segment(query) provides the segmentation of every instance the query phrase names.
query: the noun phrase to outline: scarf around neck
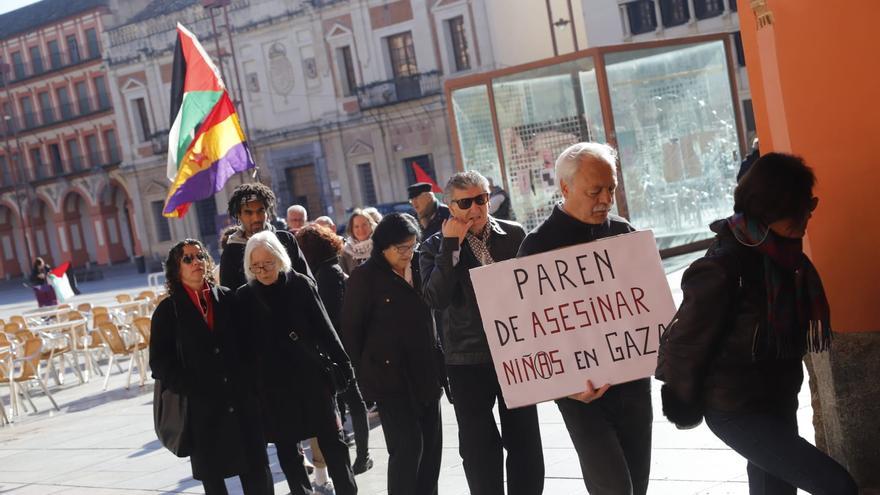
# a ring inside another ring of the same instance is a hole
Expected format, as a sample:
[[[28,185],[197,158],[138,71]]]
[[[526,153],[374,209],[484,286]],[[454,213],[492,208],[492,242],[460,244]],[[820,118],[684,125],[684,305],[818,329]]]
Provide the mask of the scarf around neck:
[[[767,330],[763,336],[770,349],[775,349],[777,357],[790,358],[801,358],[805,351],[820,352],[829,349],[831,338],[830,310],[819,274],[812,263],[803,252],[802,240],[783,238],[772,233],[768,227],[741,214],[736,214],[726,219],[727,224],[738,242],[763,254],[763,259],[767,300]]]
[[[488,247],[492,229],[491,220],[484,226],[483,231],[478,235],[472,234],[469,230],[466,234],[466,239],[473,253],[479,262],[484,266],[494,263],[494,261]]]
[[[372,251],[373,243],[372,237],[363,241],[358,241],[351,237],[346,242],[342,250],[360,263],[362,263],[370,257]]]

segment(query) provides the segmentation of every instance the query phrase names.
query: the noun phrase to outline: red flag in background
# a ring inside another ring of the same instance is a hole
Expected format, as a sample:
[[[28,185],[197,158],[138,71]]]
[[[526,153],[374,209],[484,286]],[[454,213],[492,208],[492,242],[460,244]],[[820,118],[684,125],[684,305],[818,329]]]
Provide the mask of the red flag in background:
[[[421,182],[430,183],[432,187],[432,192],[442,193],[443,191],[431,177],[414,161],[411,165],[413,169],[415,175],[416,183]]]
[[[50,271],[52,274],[59,278],[65,275],[66,271],[68,270],[70,266],[70,262],[68,261],[58,266]]]

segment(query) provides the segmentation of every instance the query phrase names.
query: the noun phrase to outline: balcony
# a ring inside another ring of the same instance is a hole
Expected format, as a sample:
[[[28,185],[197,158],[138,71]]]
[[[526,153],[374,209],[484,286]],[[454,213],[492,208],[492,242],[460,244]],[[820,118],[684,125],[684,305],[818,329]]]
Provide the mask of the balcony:
[[[360,109],[364,110],[382,107],[434,95],[441,93],[442,89],[439,71],[433,71],[410,76],[406,76],[368,84],[357,88],[356,92]]]
[[[89,172],[101,168],[111,167],[120,163],[118,148],[112,147],[104,149],[99,149],[89,153],[85,156],[81,155],[76,155],[60,160],[51,159],[48,163],[41,160],[34,169],[29,167],[27,175],[31,177],[31,181],[44,183],[56,179],[61,179]],[[12,180],[3,184],[12,185]]]
[[[40,111],[24,112],[23,118],[5,119],[10,124],[6,126],[0,125],[0,137],[12,136],[13,131],[19,131],[32,130],[76,119],[93,114],[111,110],[112,105],[108,97],[100,97],[96,99],[90,98],[62,104],[58,106],[44,107]]]
[[[151,135],[150,138],[153,153],[158,155],[167,152],[168,146],[169,130],[161,130]]]
[[[22,63],[12,63],[11,83],[16,83],[33,78],[42,76],[74,66],[88,62],[101,59],[101,55],[97,54],[86,57],[76,54],[72,56],[68,53],[50,53],[48,68],[42,59],[36,68],[32,64]]]

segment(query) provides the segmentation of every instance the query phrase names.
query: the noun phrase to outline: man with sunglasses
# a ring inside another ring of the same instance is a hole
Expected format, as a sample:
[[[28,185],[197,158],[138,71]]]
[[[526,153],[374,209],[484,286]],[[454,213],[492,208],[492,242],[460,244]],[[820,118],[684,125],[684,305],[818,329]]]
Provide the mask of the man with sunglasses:
[[[275,196],[270,188],[260,183],[245,183],[234,189],[228,203],[228,215],[240,224],[228,238],[226,247],[221,254],[220,269],[220,284],[234,290],[246,283],[244,271],[244,259],[245,247],[249,238],[255,234],[267,230],[273,231],[284,246],[291,260],[293,270],[308,277],[313,278],[304,256],[301,252],[294,236],[288,231],[275,229],[269,220],[275,217]]]
[[[556,401],[578,455],[586,488],[591,495],[611,495],[622,494],[643,495],[647,492],[651,454],[652,414],[649,377],[611,387],[607,384],[597,384],[587,381],[585,391]],[[555,207],[549,217],[525,238],[517,256],[526,256],[634,231],[634,227],[626,220],[610,213],[617,185],[615,150],[604,143],[577,143],[564,150],[556,160],[555,167],[563,201]]]
[[[416,211],[422,232],[421,240],[424,241],[440,230],[442,223],[449,217],[450,213],[449,208],[445,205],[439,202],[432,191],[432,184],[425,182],[419,182],[408,187],[408,195],[410,203]]]
[[[434,310],[445,311],[444,342],[447,370],[459,432],[460,451],[471,495],[496,495],[504,493],[504,449],[507,450],[507,494],[512,495],[536,495],[543,491],[544,466],[536,406],[511,409],[506,407],[492,361],[469,272],[471,268],[514,258],[526,233],[520,224],[493,218],[488,214],[490,190],[488,180],[474,170],[454,174],[446,185],[445,194],[449,201],[451,217],[442,223],[441,231],[425,241],[420,248],[420,268],[424,296]],[[501,422],[501,433],[497,428],[492,412],[497,400]]]

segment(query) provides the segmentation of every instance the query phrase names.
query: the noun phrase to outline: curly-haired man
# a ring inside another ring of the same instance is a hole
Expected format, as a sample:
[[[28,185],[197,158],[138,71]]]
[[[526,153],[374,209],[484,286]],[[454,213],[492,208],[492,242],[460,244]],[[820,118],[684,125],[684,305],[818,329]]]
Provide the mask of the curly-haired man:
[[[246,183],[235,188],[228,202],[228,214],[239,223],[237,228],[228,238],[226,247],[222,252],[220,264],[220,284],[234,290],[246,283],[244,272],[244,252],[247,241],[252,235],[265,230],[274,231],[279,240],[285,247],[291,260],[293,270],[311,278],[312,275],[293,235],[286,231],[275,229],[268,220],[275,216],[275,196],[271,189],[261,183]]]

